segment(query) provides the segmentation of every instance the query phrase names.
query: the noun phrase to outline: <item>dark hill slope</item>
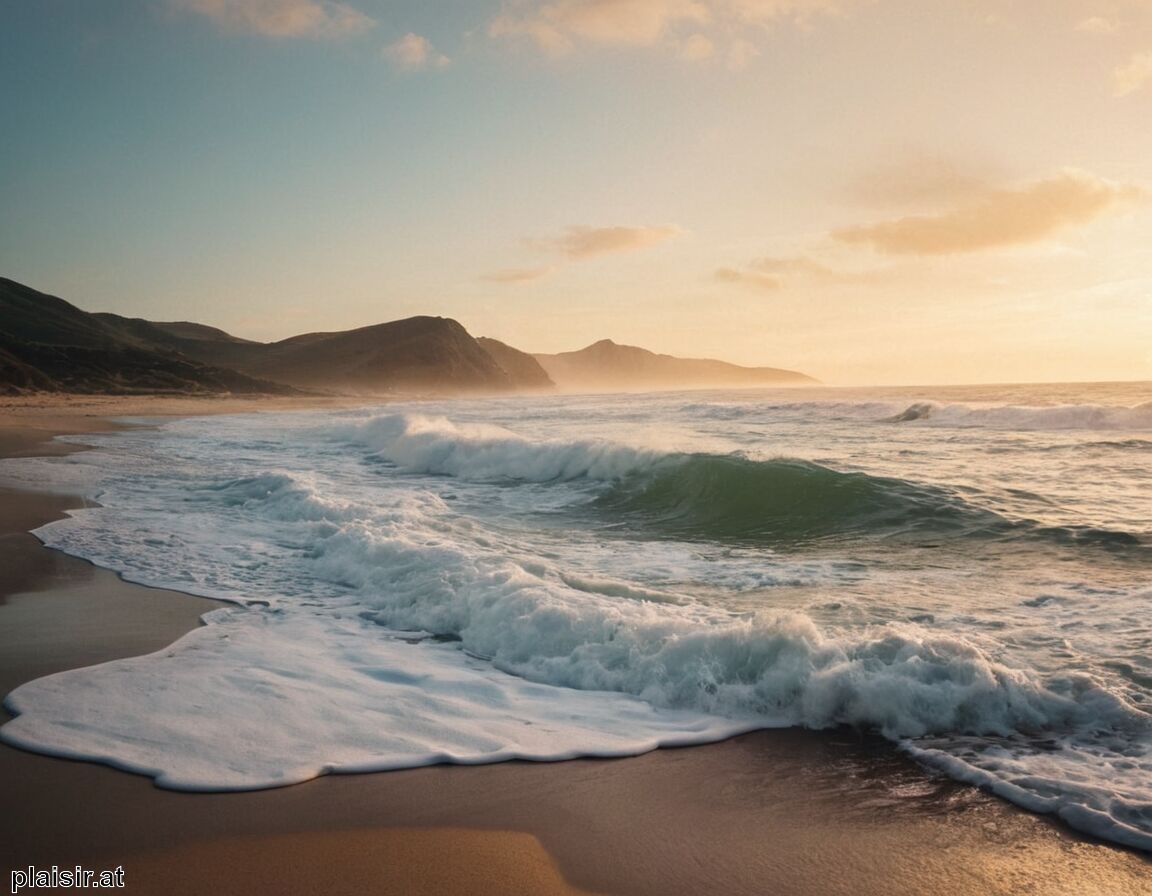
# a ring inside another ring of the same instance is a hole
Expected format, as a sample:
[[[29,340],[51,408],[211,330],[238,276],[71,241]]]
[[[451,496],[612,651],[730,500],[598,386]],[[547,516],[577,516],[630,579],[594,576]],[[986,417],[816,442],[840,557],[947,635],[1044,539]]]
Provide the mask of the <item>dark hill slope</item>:
[[[376,393],[388,391],[479,392],[509,391],[515,387],[514,379],[456,321],[446,318],[420,316],[343,332],[306,334],[260,347],[242,367],[252,374],[303,387],[360,393]]]
[[[0,278],[0,335],[14,342],[94,348],[107,348],[129,344],[140,346],[135,340],[126,340],[122,334],[95,315],[84,312],[62,299],[45,294],[6,278]]]
[[[50,391],[117,394],[151,392],[197,394],[231,392],[250,394],[276,394],[296,391],[279,384],[260,381],[236,371],[209,366],[180,353],[175,346],[159,344],[144,320],[127,326],[84,312],[62,299],[42,293],[11,280],[0,277],[0,392]]]
[[[186,340],[220,342],[253,345],[259,343],[232,335],[221,329],[198,323],[185,321],[175,322],[151,322],[154,327],[175,337]]]
[[[309,389],[358,394],[379,394],[410,391],[431,392],[494,392],[536,388],[551,381],[531,356],[507,348],[504,365],[453,319],[422,316],[347,331],[303,334],[270,344],[248,342],[206,326],[191,332],[183,325],[175,330],[168,324],[146,324],[186,355],[204,363],[235,368],[249,374]],[[146,336],[145,330],[137,326],[131,330],[139,339]],[[521,364],[511,363],[514,355],[520,356]]]
[[[531,390],[546,390],[553,389],[555,385],[547,373],[533,355],[519,350],[497,340],[487,337],[478,337],[476,341],[512,379],[518,389]]]
[[[233,369],[245,372],[262,357],[265,344],[242,339],[210,326],[195,324],[182,324],[174,325],[135,318],[127,318],[109,312],[92,315],[127,337],[159,350],[175,351],[204,365]]]

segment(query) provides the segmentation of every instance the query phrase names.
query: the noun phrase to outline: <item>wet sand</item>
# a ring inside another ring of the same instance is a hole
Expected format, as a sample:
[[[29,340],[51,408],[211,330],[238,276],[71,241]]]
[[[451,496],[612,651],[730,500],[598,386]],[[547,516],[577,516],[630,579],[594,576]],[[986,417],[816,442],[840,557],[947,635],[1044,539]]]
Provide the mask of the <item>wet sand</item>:
[[[44,757],[0,745],[0,791],[6,798],[0,822],[0,872],[30,866],[123,868],[129,893],[436,893],[797,894],[1046,894],[1134,896],[1152,891],[1152,866],[1146,856],[1081,838],[1052,820],[1024,812],[979,791],[930,775],[882,741],[848,732],[767,731],[710,746],[660,751],[629,759],[425,768],[383,774],[331,776],[292,787],[240,794],[190,794],[159,790],[148,779],[97,765]],[[123,582],[114,574],[42,546],[27,530],[59,517],[80,498],[4,490],[0,495],[0,692],[44,674],[162,648],[195,624],[215,602]],[[40,454],[73,450],[47,441],[53,433],[111,428],[105,417],[252,410],[249,402],[82,399],[0,404],[0,454]]]

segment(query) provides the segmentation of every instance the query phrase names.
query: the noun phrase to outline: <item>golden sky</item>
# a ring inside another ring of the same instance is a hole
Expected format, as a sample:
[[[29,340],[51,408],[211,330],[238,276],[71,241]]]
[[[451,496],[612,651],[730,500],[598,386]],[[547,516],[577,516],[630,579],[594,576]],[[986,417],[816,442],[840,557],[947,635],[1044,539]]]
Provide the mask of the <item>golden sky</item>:
[[[0,12],[1,113],[11,125],[0,163],[11,198],[0,212],[2,272],[85,307],[157,319],[195,318],[255,339],[353,327],[423,312],[455,317],[473,332],[536,351],[566,351],[605,337],[666,352],[796,368],[835,384],[1152,379],[1152,1],[1134,0],[446,0],[437,4],[385,0],[123,0],[95,11],[65,0]]]

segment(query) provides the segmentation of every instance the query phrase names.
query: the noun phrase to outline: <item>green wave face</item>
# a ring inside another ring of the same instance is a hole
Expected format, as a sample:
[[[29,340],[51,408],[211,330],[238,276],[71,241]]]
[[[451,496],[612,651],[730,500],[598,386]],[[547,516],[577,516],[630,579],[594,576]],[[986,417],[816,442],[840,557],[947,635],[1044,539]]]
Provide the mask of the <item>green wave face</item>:
[[[637,528],[650,530],[667,537],[788,545],[861,533],[883,536],[907,535],[997,535],[1013,528],[1012,523],[992,511],[975,507],[941,489],[857,472],[840,472],[809,462],[787,459],[755,461],[740,457],[697,454],[673,458],[656,469],[627,476],[593,502],[596,510]]]

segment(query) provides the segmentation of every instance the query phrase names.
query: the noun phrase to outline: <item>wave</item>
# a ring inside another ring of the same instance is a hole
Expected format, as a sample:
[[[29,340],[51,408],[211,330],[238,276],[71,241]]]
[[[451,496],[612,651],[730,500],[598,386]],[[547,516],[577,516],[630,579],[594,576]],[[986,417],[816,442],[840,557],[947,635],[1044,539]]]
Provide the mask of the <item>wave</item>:
[[[1140,439],[1131,439],[1090,441],[1071,446],[1048,446],[1032,450],[1049,451],[1055,451],[1072,449],[1083,450],[1104,450],[1152,452],[1152,440]]]
[[[488,424],[457,424],[443,417],[431,417],[415,414],[396,414],[380,416],[336,431],[334,435],[365,446],[382,458],[408,472],[447,475],[471,481],[515,480],[529,482],[567,481],[576,479],[611,480],[662,461],[669,456],[665,452],[636,448],[601,440],[531,440],[501,427]]]
[[[1106,430],[1137,431],[1152,430],[1152,401],[1131,407],[1085,404],[1044,407],[1010,406],[983,407],[963,404],[941,404],[933,402],[918,402],[910,405],[898,414],[884,418],[884,422],[901,423],[919,423],[966,427],[981,427],[1028,430]]]
[[[815,463],[789,459],[757,461],[741,457],[699,454],[682,456],[660,468],[627,475],[595,502],[600,511],[680,537],[783,543],[859,533],[874,535],[924,534],[991,535],[1012,531],[1014,524],[994,512],[974,506],[938,488],[857,472],[840,472]]]
[[[572,506],[570,510],[592,510],[612,526],[625,527],[632,533],[684,539],[783,546],[851,536],[874,538],[931,537],[1010,538],[1031,534],[1062,543],[1123,547],[1142,544],[1140,535],[1083,526],[1043,526],[1030,520],[1008,518],[939,486],[854,471],[840,471],[812,462],[792,458],[752,459],[740,454],[689,453],[640,448],[602,440],[530,439],[506,429],[485,424],[459,424],[442,417],[400,414],[380,416],[338,431],[336,436],[366,447],[379,459],[406,472],[446,476],[472,482],[569,483],[584,479],[603,485],[591,503]],[[269,484],[263,476],[228,487],[242,497]]]
[[[647,450],[599,440],[531,440],[505,429],[486,425],[460,425],[445,419],[405,414],[377,417],[342,433],[407,472],[446,475],[470,481],[507,480],[536,483],[588,479],[607,483],[607,488],[590,505],[597,513],[661,535],[693,539],[766,543],[795,543],[851,533],[882,535],[926,533],[989,534],[1010,530],[1013,524],[995,513],[978,508],[938,488],[857,472],[840,472],[818,464],[794,459],[754,460],[741,456]]]
[[[306,476],[271,474],[222,482],[213,490],[225,508],[243,507],[246,517],[282,523],[298,512],[302,551],[289,553],[318,581],[340,582],[346,596],[337,602],[279,602],[276,607],[221,610],[177,645],[153,655],[39,680],[17,689],[6,703],[17,715],[0,736],[10,743],[67,756],[99,759],[155,776],[166,786],[188,789],[243,789],[292,783],[326,772],[407,767],[441,761],[472,762],[638,753],[660,744],[703,742],[759,727],[852,725],[950,757],[956,776],[986,772],[1006,787],[1000,756],[951,749],[965,738],[997,739],[1015,756],[1037,739],[1055,744],[1045,759],[1064,763],[1070,773],[1032,788],[1022,772],[1010,780],[1025,796],[1070,812],[1096,812],[1079,826],[1152,849],[1152,825],[1141,818],[1143,794],[1106,792],[1111,766],[1096,761],[1104,743],[1120,743],[1133,763],[1148,763],[1150,716],[1086,672],[1050,677],[1000,661],[980,642],[926,625],[896,623],[859,629],[826,629],[801,612],[740,617],[669,595],[620,590],[619,583],[587,579],[508,541],[497,544],[470,527],[454,528],[447,506],[430,495],[418,502],[326,504]],[[840,481],[870,493],[871,481],[812,467],[802,473],[834,491]],[[204,688],[222,714],[205,734]],[[686,467],[707,478],[719,459],[704,458]],[[769,477],[794,475],[786,463],[763,467]],[[67,521],[44,530],[48,538],[83,521]],[[746,476],[748,460],[731,467]]]
[[[661,536],[768,542],[859,533],[1014,533],[1038,528],[1013,522],[944,489],[794,460],[656,451],[590,439],[528,439],[499,427],[456,425],[442,418],[400,414],[340,426],[338,451],[311,438],[295,469],[281,469],[290,450],[275,445],[262,465],[225,465],[231,446],[209,456],[196,489],[164,468],[156,493],[110,488],[109,509],[88,511],[40,530],[43,539],[144,581],[244,601],[160,654],[40,680],[14,691],[7,704],[18,715],[0,737],[31,748],[106,761],[152,774],[171,787],[240,789],[289,783],[323,773],[426,764],[637,753],[659,744],[700,742],[756,727],[849,725],[871,729],[948,763],[956,777],[984,775],[1016,802],[1037,801],[1086,829],[1152,850],[1148,785],[1152,771],[1150,717],[1102,667],[1045,674],[979,632],[935,622],[824,626],[802,612],[738,616],[612,569],[613,542],[585,566],[577,553],[551,552],[552,543],[460,513],[458,500],[396,471],[499,483],[578,483],[547,490],[578,502],[570,508]],[[452,492],[538,496],[544,489],[461,487]],[[348,441],[394,468],[382,482]],[[655,544],[636,549],[637,564],[654,564]],[[138,464],[110,451],[108,464]],[[342,459],[332,470],[320,463],[329,453]],[[1046,743],[1038,760],[1028,750]]]
[[[485,532],[455,519],[445,503],[427,493],[409,492],[387,506],[330,502],[304,476],[276,473],[228,481],[213,488],[226,504],[243,494],[248,514],[276,522],[297,521],[311,537],[305,560],[319,579],[341,582],[355,598],[359,617],[387,629],[420,632],[457,642],[472,655],[529,680],[589,691],[612,691],[638,696],[659,706],[820,728],[841,724],[863,725],[895,738],[947,733],[998,735],[1080,727],[1146,725],[1148,716],[1105,691],[1088,675],[1073,676],[1051,691],[1036,673],[1007,667],[965,637],[900,623],[832,635],[801,612],[740,617],[664,592],[578,575],[510,541],[494,543]],[[845,484],[867,496],[906,485],[790,461],[765,463],[705,456],[689,458],[673,472],[708,478],[716,468],[737,470],[736,487],[746,488],[746,474],[789,480],[799,470],[801,491],[821,482],[834,493]]]

